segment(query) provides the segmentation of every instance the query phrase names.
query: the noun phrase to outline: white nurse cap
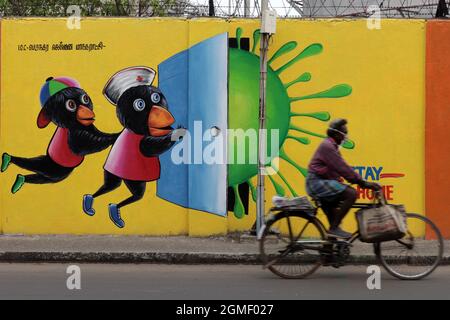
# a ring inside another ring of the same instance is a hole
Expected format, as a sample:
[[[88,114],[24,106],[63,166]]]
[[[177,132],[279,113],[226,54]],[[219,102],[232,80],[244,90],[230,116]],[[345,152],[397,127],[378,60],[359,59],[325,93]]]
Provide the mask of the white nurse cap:
[[[143,85],[151,85],[157,73],[152,69],[148,67],[144,67],[132,67],[124,69],[118,72],[111,77],[108,81],[104,88],[103,93],[109,102],[110,102],[114,105],[117,105],[119,99],[124,92],[131,88]]]

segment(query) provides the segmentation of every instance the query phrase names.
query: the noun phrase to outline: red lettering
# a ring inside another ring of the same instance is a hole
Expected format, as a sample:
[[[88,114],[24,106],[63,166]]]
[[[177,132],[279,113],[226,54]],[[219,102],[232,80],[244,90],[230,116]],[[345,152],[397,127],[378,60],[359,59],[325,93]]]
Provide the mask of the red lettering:
[[[357,199],[359,200],[363,199],[364,201],[365,199],[372,200],[374,199],[375,195],[373,191],[369,189],[364,189],[358,186],[356,187],[357,195]],[[382,187],[382,191],[386,199],[386,200],[390,201],[394,200],[394,186],[392,185],[385,185],[383,186]]]
[[[357,199],[363,199],[367,198],[365,196],[365,190],[362,188],[358,186],[357,187],[356,189],[357,193]]]
[[[385,192],[384,192],[386,199],[390,201],[393,200],[394,200],[393,195],[394,191],[393,189],[393,185],[388,185],[390,186],[385,186]]]

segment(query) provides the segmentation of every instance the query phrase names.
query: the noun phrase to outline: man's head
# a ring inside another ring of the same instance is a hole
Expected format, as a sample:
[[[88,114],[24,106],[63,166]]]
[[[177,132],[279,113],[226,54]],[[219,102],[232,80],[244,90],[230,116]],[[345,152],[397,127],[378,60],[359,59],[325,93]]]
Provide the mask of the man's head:
[[[348,132],[347,125],[347,120],[345,119],[336,119],[332,121],[331,121],[329,125],[329,127],[327,131],[327,135],[335,140],[338,145],[340,145],[347,137]]]

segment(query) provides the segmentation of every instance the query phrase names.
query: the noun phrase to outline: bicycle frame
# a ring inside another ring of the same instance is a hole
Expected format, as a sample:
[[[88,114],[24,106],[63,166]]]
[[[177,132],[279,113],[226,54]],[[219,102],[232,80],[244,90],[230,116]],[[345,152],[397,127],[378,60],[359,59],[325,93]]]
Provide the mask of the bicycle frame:
[[[322,265],[338,268],[346,264],[351,254],[352,243],[360,239],[360,232],[359,227],[349,240],[340,240],[328,235],[326,226],[317,216],[318,210],[322,207],[319,201],[315,201],[316,206],[309,209],[298,209],[290,207],[278,208],[272,208],[270,217],[268,217],[267,224],[275,227],[272,234],[277,236],[280,241],[282,247],[276,246],[274,254],[266,254],[264,245],[267,233],[265,227],[263,227],[264,236],[261,240],[261,252],[263,256],[264,268],[268,268],[276,274],[284,278],[303,278],[313,273]],[[442,236],[436,226],[429,220],[418,214],[409,213],[407,217],[418,218],[435,231],[439,240],[439,251],[429,267],[424,264],[425,271],[413,275],[402,273],[391,266],[390,262],[386,262],[382,253],[381,242],[373,244],[375,255],[390,274],[400,279],[407,280],[414,280],[421,279],[432,273],[438,266],[443,254],[443,243]],[[298,258],[303,255],[294,255],[298,252],[305,252],[301,261],[312,263],[309,271],[294,275],[287,275],[280,270],[274,269],[274,265],[280,262],[288,264],[299,263]],[[355,209],[364,209],[387,204],[386,198],[378,191],[373,203],[356,203],[351,207]],[[402,239],[394,240],[408,250],[414,249],[416,237],[408,230],[409,240]],[[321,233],[318,237],[307,232],[307,228],[312,225]],[[294,225],[293,220],[297,216],[307,221]],[[279,220],[284,221],[279,230],[274,223]],[[309,251],[317,252],[319,256],[315,253],[310,256]],[[412,259],[407,254],[408,260]]]
[[[287,214],[288,226],[291,243],[296,243],[311,222],[306,223],[306,224],[298,235],[293,239],[292,228],[289,217],[289,212],[295,211],[295,212],[299,213],[309,220],[310,219],[314,219],[326,235],[327,229],[324,224],[321,220],[317,218],[317,213],[321,206],[319,201],[315,200],[316,207],[314,210],[314,215],[306,211],[291,209],[285,209],[281,208],[273,210],[280,211],[274,215],[276,216],[279,214]],[[377,192],[375,198],[379,202],[365,203],[355,203],[352,207],[352,209],[363,209],[367,208],[372,207],[379,204],[388,204],[384,196],[381,192]],[[309,247],[308,244],[335,244],[337,240],[328,239],[324,240],[315,240],[301,241],[302,248],[316,250],[316,247]],[[358,229],[347,242],[351,244],[360,238],[360,233]],[[373,249],[376,251],[376,244]]]

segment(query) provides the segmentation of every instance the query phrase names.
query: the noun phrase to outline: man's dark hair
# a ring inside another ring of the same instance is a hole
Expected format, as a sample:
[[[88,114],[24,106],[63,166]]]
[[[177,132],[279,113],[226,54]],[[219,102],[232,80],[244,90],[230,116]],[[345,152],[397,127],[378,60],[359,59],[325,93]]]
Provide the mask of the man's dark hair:
[[[336,134],[340,134],[334,130],[342,131],[343,126],[344,126],[348,123],[346,119],[336,119],[330,122],[329,127],[327,131],[327,135],[330,137],[334,137]]]

